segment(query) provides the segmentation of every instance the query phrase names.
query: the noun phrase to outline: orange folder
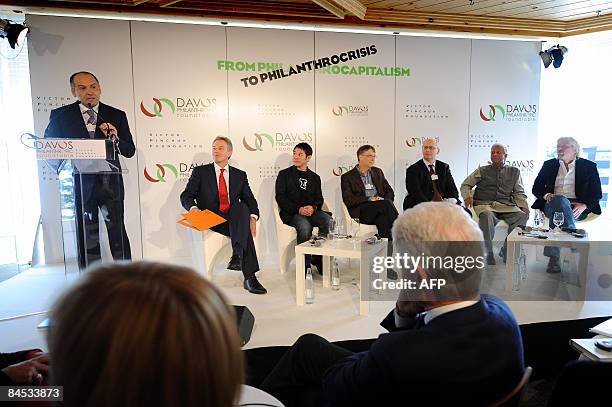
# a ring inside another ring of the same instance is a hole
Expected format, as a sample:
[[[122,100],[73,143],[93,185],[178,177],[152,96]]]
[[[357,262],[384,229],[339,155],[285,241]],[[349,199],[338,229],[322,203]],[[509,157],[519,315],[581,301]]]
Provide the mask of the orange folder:
[[[203,210],[205,211],[187,212],[182,214],[183,218],[176,222],[184,226],[200,231],[206,230],[210,228],[223,223],[227,221],[227,220],[213,212],[209,210]]]

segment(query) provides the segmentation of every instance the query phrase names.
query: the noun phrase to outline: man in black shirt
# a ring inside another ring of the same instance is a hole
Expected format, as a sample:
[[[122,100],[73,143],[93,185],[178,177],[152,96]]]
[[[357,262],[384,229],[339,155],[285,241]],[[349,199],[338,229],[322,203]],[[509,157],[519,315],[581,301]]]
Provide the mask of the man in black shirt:
[[[286,224],[294,227],[297,232],[297,244],[303,243],[311,238],[313,227],[319,227],[319,234],[326,236],[329,230],[330,215],[322,211],[323,201],[320,177],[308,168],[308,163],[312,157],[313,151],[311,146],[306,143],[298,143],[293,150],[293,165],[279,172],[276,182],[275,191],[282,221]],[[312,262],[322,274],[322,261],[321,256],[313,256]],[[311,264],[311,256],[307,255],[305,261],[307,269]]]

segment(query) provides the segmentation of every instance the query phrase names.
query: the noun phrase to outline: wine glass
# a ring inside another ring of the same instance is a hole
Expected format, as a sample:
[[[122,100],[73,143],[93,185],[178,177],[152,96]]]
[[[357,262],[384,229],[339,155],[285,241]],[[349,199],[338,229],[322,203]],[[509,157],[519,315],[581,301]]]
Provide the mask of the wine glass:
[[[564,214],[561,212],[555,212],[553,216],[553,222],[556,227],[556,232],[558,233],[560,229],[559,229],[564,222]]]

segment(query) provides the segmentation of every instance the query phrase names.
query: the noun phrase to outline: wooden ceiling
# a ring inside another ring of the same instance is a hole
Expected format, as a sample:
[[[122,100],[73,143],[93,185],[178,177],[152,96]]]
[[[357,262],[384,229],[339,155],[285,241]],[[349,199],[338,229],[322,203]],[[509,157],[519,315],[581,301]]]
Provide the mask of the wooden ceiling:
[[[216,19],[245,20],[356,27],[363,28],[384,27],[399,30],[426,30],[551,37],[560,37],[612,29],[612,0],[414,0],[410,1],[366,0],[224,0],[213,1],[193,0],[91,0],[87,1],[57,0],[42,1],[30,0],[0,1],[0,4],[9,5],[27,12],[44,12],[58,9],[76,11],[94,11],[115,13],[199,17]]]

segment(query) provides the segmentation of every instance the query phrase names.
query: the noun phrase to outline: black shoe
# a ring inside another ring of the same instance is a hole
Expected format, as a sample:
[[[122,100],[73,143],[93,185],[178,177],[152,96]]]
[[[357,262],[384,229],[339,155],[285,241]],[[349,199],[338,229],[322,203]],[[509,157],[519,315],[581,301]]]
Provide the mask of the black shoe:
[[[547,273],[555,274],[561,272],[561,268],[559,262],[559,258],[557,257],[550,257],[549,260],[546,270]]]
[[[251,293],[256,294],[265,294],[268,292],[267,291],[263,285],[259,282],[255,276],[249,278],[244,280],[243,287]]]
[[[490,252],[486,254],[487,260],[487,264],[490,265],[496,265],[496,261],[493,252]]]
[[[398,275],[396,271],[392,269],[388,268],[390,269],[387,269],[387,279],[392,280],[396,280],[398,279]]]
[[[227,269],[241,271],[242,269],[242,260],[240,256],[236,255],[232,255],[232,256],[227,266]]]

